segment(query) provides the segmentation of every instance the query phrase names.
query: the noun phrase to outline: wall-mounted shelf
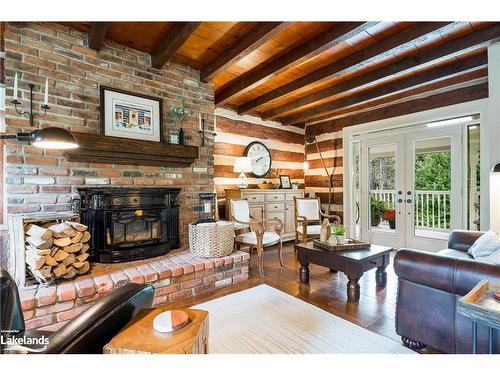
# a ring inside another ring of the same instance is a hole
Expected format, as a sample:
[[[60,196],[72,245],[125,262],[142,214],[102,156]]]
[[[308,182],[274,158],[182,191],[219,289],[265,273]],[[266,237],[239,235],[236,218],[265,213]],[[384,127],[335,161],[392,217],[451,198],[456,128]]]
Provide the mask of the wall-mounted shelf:
[[[73,134],[79,144],[79,148],[65,151],[68,161],[136,165],[140,165],[170,167],[172,166],[185,167],[190,166],[198,157],[198,147],[194,146],[169,144],[113,137],[102,136],[83,133],[73,132]]]

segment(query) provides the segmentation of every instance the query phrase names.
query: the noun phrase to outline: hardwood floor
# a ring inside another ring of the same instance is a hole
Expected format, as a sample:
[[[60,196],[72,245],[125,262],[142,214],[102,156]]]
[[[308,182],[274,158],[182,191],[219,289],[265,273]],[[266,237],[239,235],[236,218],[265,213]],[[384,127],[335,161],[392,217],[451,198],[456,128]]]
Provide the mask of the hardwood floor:
[[[175,303],[170,307],[189,307],[196,304],[262,284],[267,284],[293,296],[315,305],[342,318],[376,333],[384,335],[396,341],[401,342],[395,331],[395,307],[397,288],[397,277],[393,272],[391,255],[391,263],[387,269],[388,277],[386,288],[377,288],[375,282],[375,270],[368,271],[360,280],[361,294],[359,302],[347,302],[346,288],[347,278],[342,272],[332,273],[326,268],[315,265],[310,266],[311,277],[309,285],[300,284],[298,277],[299,264],[296,260],[292,241],[284,245],[284,259],[285,267],[280,268],[276,246],[266,249],[265,253],[264,268],[265,275],[262,279],[259,275],[255,254],[252,254],[250,264],[250,277],[247,281],[215,291],[215,292],[182,300]]]

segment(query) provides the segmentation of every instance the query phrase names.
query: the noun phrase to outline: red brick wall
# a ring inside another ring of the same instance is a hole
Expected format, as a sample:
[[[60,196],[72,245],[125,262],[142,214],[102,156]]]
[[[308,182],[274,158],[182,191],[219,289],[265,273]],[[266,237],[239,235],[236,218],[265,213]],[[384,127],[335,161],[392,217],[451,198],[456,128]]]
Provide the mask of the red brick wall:
[[[99,116],[99,86],[104,85],[163,98],[165,135],[174,126],[168,114],[168,107],[179,104],[182,97],[195,113],[184,125],[186,144],[200,145],[198,133],[198,111],[209,115],[208,127],[213,128],[214,95],[211,85],[199,82],[199,71],[179,64],[167,63],[162,70],[152,69],[148,54],[109,41],[97,52],[88,48],[87,34],[55,23],[7,23],[5,33],[7,98],[12,96],[13,77],[17,70],[19,77],[19,85],[24,99],[28,97],[28,82],[35,83],[35,108],[39,108],[40,102],[43,98],[41,92],[45,79],[49,79],[49,98],[51,109],[45,118],[36,120],[36,127],[57,126],[79,132],[98,133],[100,125]],[[40,150],[33,147],[11,142],[7,148],[6,183],[8,213],[65,211],[70,209],[70,198],[79,186],[103,185],[108,186],[178,186],[182,188],[180,199],[181,209],[181,237],[185,243],[187,223],[197,218],[196,206],[199,191],[213,192],[213,143],[210,139],[200,151],[200,158],[190,167],[182,168],[137,166],[67,162],[60,151]],[[6,111],[8,132],[30,131],[28,121],[18,116],[9,103]],[[28,102],[24,100],[22,105],[26,108]]]

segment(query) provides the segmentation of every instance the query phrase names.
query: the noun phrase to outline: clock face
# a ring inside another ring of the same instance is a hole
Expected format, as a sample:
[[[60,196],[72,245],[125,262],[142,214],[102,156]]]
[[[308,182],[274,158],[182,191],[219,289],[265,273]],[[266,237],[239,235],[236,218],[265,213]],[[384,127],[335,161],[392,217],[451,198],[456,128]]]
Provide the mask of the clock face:
[[[272,160],[270,152],[265,145],[260,142],[252,142],[247,146],[245,154],[251,159],[252,169],[252,173],[257,177],[262,177],[266,175],[270,171],[271,167]]]

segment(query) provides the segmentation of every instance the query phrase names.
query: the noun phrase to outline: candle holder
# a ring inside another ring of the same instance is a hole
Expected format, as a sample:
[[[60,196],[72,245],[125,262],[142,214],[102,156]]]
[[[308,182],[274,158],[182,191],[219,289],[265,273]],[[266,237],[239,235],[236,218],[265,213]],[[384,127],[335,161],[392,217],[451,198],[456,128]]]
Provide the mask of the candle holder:
[[[204,147],[205,145],[205,116],[200,114],[200,128],[198,132],[200,134],[201,140],[201,146]],[[214,137],[218,134],[215,131],[211,133]]]
[[[47,111],[47,110],[51,108],[46,104],[42,104],[41,107],[44,111],[43,114],[35,113],[34,114],[33,105],[33,92],[34,84],[30,83],[29,85],[30,89],[30,107],[29,111],[22,111],[18,109],[18,107],[21,103],[21,101],[16,99],[12,100],[11,103],[14,104],[16,112],[23,117],[26,116],[29,118],[30,122],[30,127],[33,127],[35,117],[36,118],[37,117],[41,118],[45,116]]]

